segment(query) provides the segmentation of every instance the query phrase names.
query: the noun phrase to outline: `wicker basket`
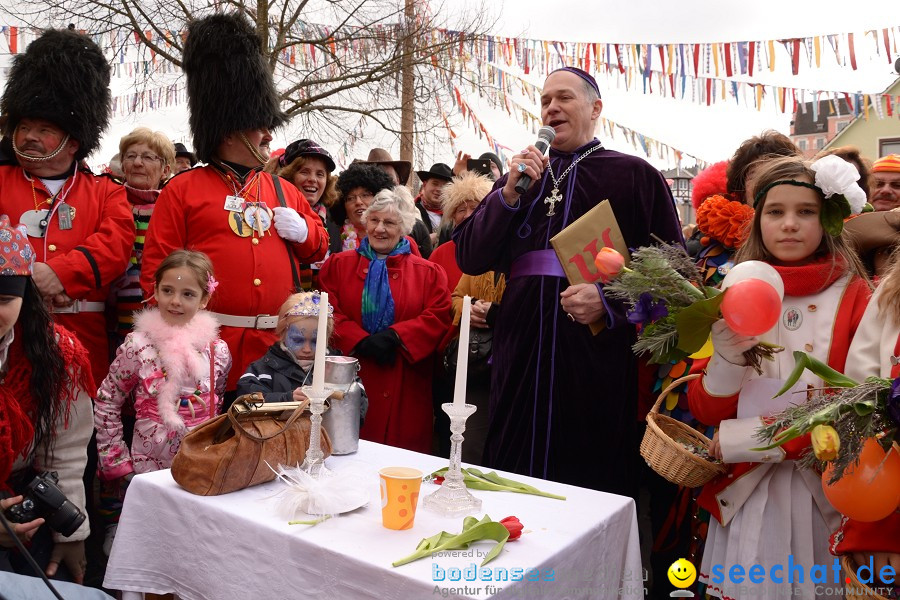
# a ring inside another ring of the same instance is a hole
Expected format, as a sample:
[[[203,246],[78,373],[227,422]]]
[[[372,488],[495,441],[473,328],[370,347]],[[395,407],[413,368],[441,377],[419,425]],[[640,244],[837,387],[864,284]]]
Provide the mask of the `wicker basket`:
[[[845,600],[888,600],[887,597],[879,594],[865,584],[860,583],[856,575],[857,567],[850,556],[845,554],[841,558],[841,563],[843,572],[842,576],[842,580],[846,582],[844,589],[844,596]]]
[[[647,426],[640,448],[640,454],[654,471],[670,482],[690,488],[695,488],[703,485],[726,470],[724,466],[704,459],[694,454],[679,443],[708,447],[712,441],[685,423],[673,418],[659,413],[661,405],[669,393],[683,383],[698,378],[700,374],[691,374],[676,380],[663,390],[646,418]]]

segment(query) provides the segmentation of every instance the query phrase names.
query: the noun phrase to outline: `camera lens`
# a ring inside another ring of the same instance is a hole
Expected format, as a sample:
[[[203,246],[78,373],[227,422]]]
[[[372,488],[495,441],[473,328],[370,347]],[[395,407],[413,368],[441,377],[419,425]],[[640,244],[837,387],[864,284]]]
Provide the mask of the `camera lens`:
[[[65,537],[72,535],[85,520],[85,515],[72,503],[68,499],[55,511],[46,516],[47,521],[51,528],[58,532]]]

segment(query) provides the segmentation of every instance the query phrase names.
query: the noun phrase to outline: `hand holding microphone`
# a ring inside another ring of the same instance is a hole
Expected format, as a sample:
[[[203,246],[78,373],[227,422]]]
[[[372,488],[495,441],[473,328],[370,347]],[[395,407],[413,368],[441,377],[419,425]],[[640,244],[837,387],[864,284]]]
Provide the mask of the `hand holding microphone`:
[[[544,170],[549,164],[549,158],[545,154],[556,134],[553,128],[549,126],[544,126],[539,130],[537,143],[513,157],[510,166],[510,173],[503,191],[504,200],[512,207],[518,202],[518,197],[526,191],[534,181],[539,180]]]

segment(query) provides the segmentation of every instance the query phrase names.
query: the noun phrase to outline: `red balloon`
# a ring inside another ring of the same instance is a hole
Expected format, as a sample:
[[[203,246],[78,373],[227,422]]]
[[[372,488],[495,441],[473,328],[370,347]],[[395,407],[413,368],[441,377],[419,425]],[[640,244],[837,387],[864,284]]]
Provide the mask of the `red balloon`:
[[[855,520],[863,522],[878,521],[890,515],[900,505],[900,455],[891,448],[886,460],[884,450],[874,438],[869,438],[864,443],[859,459],[859,465],[851,465],[845,469],[843,476],[833,484],[828,484],[834,472],[833,462],[829,463],[822,476],[823,490],[830,503],[842,514]]]
[[[746,279],[733,284],[724,292],[725,296],[720,308],[724,319],[730,328],[735,332],[742,335],[753,336],[761,335],[774,327],[780,317],[781,307],[781,300],[778,293],[772,285],[767,282],[757,279]]]

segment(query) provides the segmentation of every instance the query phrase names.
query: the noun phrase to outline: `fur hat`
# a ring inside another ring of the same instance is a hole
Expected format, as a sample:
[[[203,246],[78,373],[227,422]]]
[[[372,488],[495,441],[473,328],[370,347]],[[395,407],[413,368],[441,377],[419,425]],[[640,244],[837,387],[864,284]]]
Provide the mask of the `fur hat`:
[[[469,171],[465,171],[442,188],[441,195],[442,200],[441,205],[444,222],[451,223],[455,212],[460,205],[470,201],[481,202],[491,191],[493,187],[493,181],[486,176]]]
[[[217,14],[192,22],[189,27],[183,55],[183,69],[186,75],[190,115],[189,123],[193,136],[196,155],[201,161],[210,162],[220,144],[227,135],[233,132],[262,127],[275,128],[286,122],[288,117],[280,108],[280,100],[264,58],[260,51],[260,39],[251,23],[244,17],[237,14]]]
[[[111,112],[110,67],[100,48],[86,35],[67,30],[48,30],[29,45],[24,54],[15,56],[0,104],[0,110],[9,117],[4,128],[4,133],[11,137],[22,118],[44,119],[53,123],[79,142],[79,149],[75,156],[75,160],[81,160],[99,147],[101,135],[107,127]]]

